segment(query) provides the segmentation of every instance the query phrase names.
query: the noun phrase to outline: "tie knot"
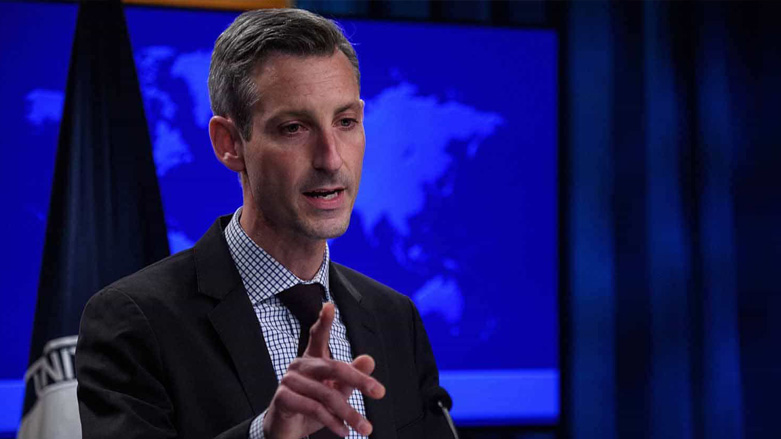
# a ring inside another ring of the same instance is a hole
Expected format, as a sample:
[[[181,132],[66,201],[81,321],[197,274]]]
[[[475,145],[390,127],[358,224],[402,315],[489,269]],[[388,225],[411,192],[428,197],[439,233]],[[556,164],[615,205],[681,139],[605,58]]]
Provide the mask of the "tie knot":
[[[316,321],[322,308],[324,293],[323,287],[317,283],[311,284],[298,284],[279,293],[277,296],[280,300],[300,322],[302,332],[308,332],[311,327]]]

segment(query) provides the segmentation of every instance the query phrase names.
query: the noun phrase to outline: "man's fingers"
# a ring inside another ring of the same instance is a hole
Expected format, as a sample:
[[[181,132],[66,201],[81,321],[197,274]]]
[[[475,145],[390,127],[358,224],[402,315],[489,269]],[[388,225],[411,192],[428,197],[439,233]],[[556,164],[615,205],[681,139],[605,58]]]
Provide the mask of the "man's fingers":
[[[312,357],[329,358],[330,356],[328,344],[329,342],[331,325],[332,325],[335,313],[334,305],[330,302],[324,304],[317,320],[311,328],[309,341],[306,349],[303,355]]]
[[[351,364],[355,369],[369,376],[374,371],[375,363],[372,357],[368,355],[361,355],[354,360]],[[354,392],[354,387],[345,384],[341,384],[337,382],[333,382],[333,387],[337,389],[346,399]]]
[[[344,389],[347,387],[357,389],[366,395],[376,399],[383,397],[385,393],[385,389],[383,385],[363,371],[357,368],[352,364],[343,363],[335,360],[317,359],[297,359],[291,364],[290,369],[294,370],[306,376],[319,381],[332,381],[337,389]],[[370,357],[366,356],[366,360],[360,360],[358,364],[362,368],[369,370],[369,366],[373,367],[374,362]]]
[[[362,355],[353,360],[351,364],[357,369],[365,374],[370,375],[374,370],[375,366],[375,362],[371,356],[367,355]]]
[[[349,434],[349,430],[340,419],[333,414],[317,401],[300,394],[285,386],[280,386],[275,396],[274,401],[278,406],[281,411],[291,414],[301,414],[311,419],[315,419],[339,436],[345,437]]]
[[[367,436],[371,433],[372,426],[362,415],[349,405],[347,401],[340,392],[318,381],[306,377],[300,374],[288,374],[281,380],[281,385],[290,389],[294,392],[308,398],[316,401],[321,405],[329,412],[345,422],[361,434]],[[333,431],[338,434],[342,432]]]

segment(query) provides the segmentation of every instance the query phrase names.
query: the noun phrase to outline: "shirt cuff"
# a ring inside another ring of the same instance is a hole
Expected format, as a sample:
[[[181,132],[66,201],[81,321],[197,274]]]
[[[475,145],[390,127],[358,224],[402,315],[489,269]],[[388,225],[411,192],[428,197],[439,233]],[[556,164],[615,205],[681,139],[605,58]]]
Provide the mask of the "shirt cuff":
[[[249,439],[265,439],[263,431],[263,421],[265,417],[266,411],[264,411],[252,421],[249,431]]]

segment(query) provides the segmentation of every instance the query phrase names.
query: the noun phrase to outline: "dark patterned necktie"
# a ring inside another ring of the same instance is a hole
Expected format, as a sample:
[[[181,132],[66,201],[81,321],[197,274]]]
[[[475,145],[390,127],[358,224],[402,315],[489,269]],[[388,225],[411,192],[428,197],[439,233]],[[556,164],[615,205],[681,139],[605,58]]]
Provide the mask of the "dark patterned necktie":
[[[301,329],[298,346],[298,357],[302,356],[309,342],[310,329],[317,319],[322,308],[324,293],[323,287],[319,284],[316,283],[312,284],[298,284],[276,295],[280,300],[300,322]],[[334,439],[339,437],[326,428],[324,428],[310,435],[310,439]]]
[[[277,294],[277,296],[283,304],[287,307],[300,323],[301,329],[298,346],[297,355],[302,356],[308,344],[309,338],[309,332],[311,328],[316,321],[322,308],[324,293],[323,287],[317,283],[311,284],[298,284]]]

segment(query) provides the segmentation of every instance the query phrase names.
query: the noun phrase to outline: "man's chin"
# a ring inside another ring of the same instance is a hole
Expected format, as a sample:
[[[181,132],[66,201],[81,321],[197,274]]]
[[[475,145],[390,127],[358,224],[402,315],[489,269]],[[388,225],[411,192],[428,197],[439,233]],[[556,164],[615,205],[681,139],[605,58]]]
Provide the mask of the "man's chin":
[[[307,234],[313,238],[321,240],[327,240],[337,238],[343,235],[347,230],[349,223],[349,219],[337,221],[319,222],[315,224],[307,224]]]

